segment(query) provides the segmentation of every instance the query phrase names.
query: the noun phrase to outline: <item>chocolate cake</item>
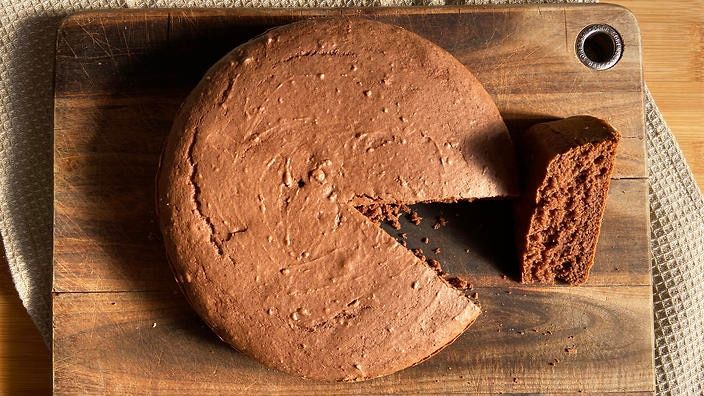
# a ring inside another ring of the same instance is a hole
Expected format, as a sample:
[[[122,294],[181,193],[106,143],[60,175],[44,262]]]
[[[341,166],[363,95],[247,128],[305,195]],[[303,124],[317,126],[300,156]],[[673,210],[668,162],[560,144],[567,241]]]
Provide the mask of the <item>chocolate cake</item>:
[[[224,341],[268,366],[308,378],[343,381],[362,380],[389,374],[423,361],[456,339],[477,317],[480,308],[356,208],[372,205],[464,200],[517,195],[513,145],[494,102],[473,75],[457,60],[434,44],[399,27],[363,19],[313,19],[274,29],[232,51],[209,70],[180,110],[164,150],[158,182],[159,215],[167,253],[179,285],[198,314]]]
[[[587,281],[593,262],[609,185],[619,133],[605,122],[591,116],[578,116],[535,125],[516,139],[523,172],[524,191],[516,206],[516,225],[518,250],[521,267],[521,280],[525,283],[552,283],[560,281],[575,285]]]

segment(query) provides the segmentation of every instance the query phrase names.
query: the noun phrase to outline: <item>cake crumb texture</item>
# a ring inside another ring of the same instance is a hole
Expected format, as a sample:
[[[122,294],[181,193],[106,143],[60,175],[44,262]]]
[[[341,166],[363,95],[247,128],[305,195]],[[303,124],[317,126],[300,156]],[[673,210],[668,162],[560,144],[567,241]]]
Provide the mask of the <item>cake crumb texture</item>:
[[[518,137],[518,150],[523,172],[524,191],[516,207],[517,243],[523,283],[553,283],[557,281],[575,285],[582,284],[588,279],[594,258],[612,171],[619,133],[605,122],[591,116],[577,116],[561,120],[535,125]]]

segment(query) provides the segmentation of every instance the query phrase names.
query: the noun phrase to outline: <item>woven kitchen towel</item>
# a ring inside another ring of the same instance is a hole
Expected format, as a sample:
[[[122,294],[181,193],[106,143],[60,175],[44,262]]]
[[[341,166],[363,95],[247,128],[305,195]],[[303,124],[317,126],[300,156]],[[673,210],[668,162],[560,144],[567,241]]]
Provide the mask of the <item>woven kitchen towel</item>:
[[[50,293],[51,288],[52,194],[52,126],[53,96],[52,87],[55,37],[60,18],[74,11],[93,8],[278,6],[285,7],[326,6],[360,6],[465,4],[462,0],[145,0],[0,0],[0,165],[0,233],[16,288],[29,313],[46,339],[50,339],[51,328]],[[679,149],[649,94],[646,98],[648,167],[650,182],[649,193],[651,212],[656,344],[657,393],[704,394],[704,202]],[[538,3],[550,1],[470,0],[467,4]]]

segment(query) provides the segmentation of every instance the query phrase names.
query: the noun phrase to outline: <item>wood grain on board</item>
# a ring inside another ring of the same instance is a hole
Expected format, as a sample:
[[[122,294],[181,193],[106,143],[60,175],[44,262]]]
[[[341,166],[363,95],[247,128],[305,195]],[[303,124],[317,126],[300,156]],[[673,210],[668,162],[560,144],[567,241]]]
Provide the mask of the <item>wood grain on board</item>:
[[[648,342],[650,330],[640,322],[651,313],[650,308],[641,302],[649,298],[650,290],[643,287],[576,287],[516,287],[510,289],[492,288],[477,288],[485,311],[466,334],[436,356],[419,365],[387,377],[360,383],[323,383],[302,379],[267,368],[226,346],[197,318],[177,292],[83,293],[61,293],[54,300],[55,339],[62,340],[54,346],[55,364],[54,377],[57,393],[180,393],[237,391],[252,394],[273,394],[311,392],[319,394],[442,393],[471,392],[575,392],[581,390],[596,392],[638,391],[651,388],[650,362],[652,351]]]
[[[145,10],[89,12],[66,19],[58,35],[55,102],[54,357],[55,390],[59,393],[94,391],[168,393],[177,390],[205,391],[328,392],[438,392],[443,390],[481,392],[652,391],[654,387],[652,312],[649,263],[640,41],[633,15],[618,7],[598,5],[500,8],[385,8],[358,10]],[[479,291],[485,313],[459,340],[435,358],[390,377],[355,385],[312,383],[274,372],[216,342],[183,302],[176,290],[164,255],[154,214],[154,183],[161,147],[179,105],[208,67],[234,47],[271,27],[301,18],[341,14],[365,16],[404,26],[441,45],[468,66],[492,95],[513,131],[545,119],[586,113],[608,119],[623,133],[593,274],[586,287],[524,287],[514,281],[508,203],[499,201],[454,205],[426,205],[418,208],[428,219],[419,227],[403,223],[411,245],[428,235],[428,248],[442,247],[439,258],[448,271],[467,275]],[[574,37],[587,24],[605,22],[618,29],[626,45],[622,60],[610,71],[593,72],[574,57]],[[449,219],[447,228],[433,231],[431,220],[440,215]],[[528,333],[534,328],[553,335]]]

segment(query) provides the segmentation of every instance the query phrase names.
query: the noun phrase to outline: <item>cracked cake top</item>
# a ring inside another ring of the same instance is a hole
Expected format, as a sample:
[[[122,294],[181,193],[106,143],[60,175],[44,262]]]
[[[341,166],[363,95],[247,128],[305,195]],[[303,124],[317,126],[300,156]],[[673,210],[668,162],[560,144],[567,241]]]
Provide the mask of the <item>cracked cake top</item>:
[[[175,276],[195,310],[223,340],[267,365],[296,375],[323,380],[361,380],[389,374],[424,360],[457,338],[479,313],[479,308],[354,207],[374,203],[407,203],[466,200],[516,194],[514,154],[509,135],[493,101],[475,77],[454,57],[434,44],[402,28],[365,19],[333,18],[304,21],[274,29],[232,51],[209,70],[185,103],[174,124],[163,155],[158,184],[159,215],[167,251]]]

